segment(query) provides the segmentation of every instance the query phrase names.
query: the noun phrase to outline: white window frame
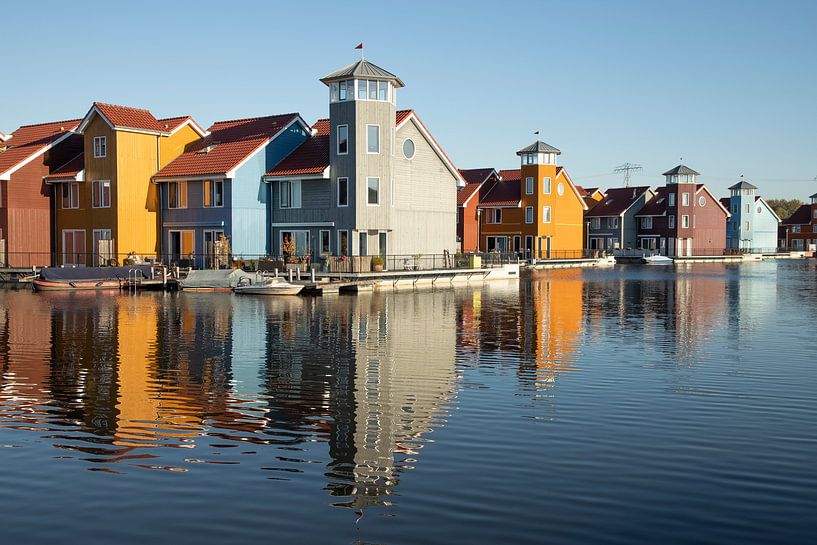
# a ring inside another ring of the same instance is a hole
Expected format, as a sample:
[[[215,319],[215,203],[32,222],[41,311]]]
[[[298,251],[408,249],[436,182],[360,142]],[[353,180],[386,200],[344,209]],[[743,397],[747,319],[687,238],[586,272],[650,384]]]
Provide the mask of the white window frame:
[[[113,240],[112,233],[112,229],[92,229],[92,249],[93,263],[97,266],[102,265],[98,251],[97,242],[100,240]],[[107,233],[109,238],[97,238],[97,234]],[[105,258],[108,259],[115,258],[115,255],[112,255]]]
[[[211,180],[202,180],[202,208],[224,208],[224,180],[211,179]],[[221,188],[221,205],[215,205],[215,192],[216,184],[219,184]],[[209,191],[209,197],[210,203],[208,206],[206,197]]]
[[[653,227],[653,219],[650,215],[646,217],[642,217],[641,220],[641,228],[644,229],[652,229]]]
[[[380,181],[381,181],[380,177],[367,177],[366,190],[366,200],[367,206],[380,206],[381,202],[381,186]],[[377,202],[372,204],[369,200],[369,183],[373,180],[377,180]]]
[[[61,209],[80,209],[79,203],[81,199],[80,194],[79,183],[75,182],[63,184],[62,185],[60,200]],[[64,196],[67,187],[69,206],[65,207],[65,194]],[[73,190],[76,186],[76,202],[74,198],[74,192]]]
[[[552,220],[551,215],[551,207],[549,206],[543,206],[543,223],[549,224]]]
[[[301,197],[301,180],[282,180],[278,182],[279,188],[279,209],[300,209],[302,204]],[[286,192],[288,197],[286,204],[284,197]]]
[[[552,193],[552,181],[551,177],[543,177],[542,181],[543,189],[543,194],[548,194],[548,195]]]
[[[93,138],[93,150],[94,158],[105,158],[107,155],[107,136],[97,136]]]
[[[110,180],[92,180],[92,208],[98,209],[111,208],[111,184]],[[107,205],[104,198],[105,195],[104,189],[107,183],[108,191]],[[99,204],[94,203],[98,200]]]
[[[351,255],[350,239],[349,230],[345,229],[338,229],[337,232],[337,237],[336,241],[337,243],[336,247],[339,256],[344,254],[339,253],[342,251],[341,236],[344,232],[346,234],[347,242],[347,256]]]
[[[331,255],[331,234],[330,230],[319,230],[318,245],[319,255]],[[327,250],[325,253],[323,250],[323,241],[324,235],[326,236],[327,246]]]
[[[86,266],[87,264],[87,248],[86,231],[83,229],[63,229],[61,233],[62,235],[62,261],[63,265]],[[75,247],[72,254],[70,263],[67,258],[66,247],[65,243],[67,234],[70,234],[72,238],[72,245],[75,240],[75,236],[78,232],[82,234],[83,246],[84,251],[80,257]],[[81,258],[81,263],[79,259],[75,260],[74,257]]]
[[[367,154],[375,155],[379,155],[381,152],[381,133],[379,124],[367,124],[366,126]],[[373,126],[377,128],[377,151],[371,151],[370,130]]]
[[[599,217],[591,217],[591,223],[590,225],[591,229],[600,229],[601,227],[601,218]]]
[[[681,218],[681,228],[688,228],[690,227],[689,216],[690,215],[682,215]]]
[[[531,195],[534,194],[534,178],[532,177],[526,177],[525,181],[526,193],[527,195]]]
[[[670,215],[669,217],[668,215],[668,228],[670,229],[674,229],[675,227],[675,217],[674,215]]]
[[[525,209],[525,223],[528,224],[532,224],[534,221],[533,206],[526,206]]]
[[[348,155],[349,151],[350,144],[349,135],[349,124],[341,124],[336,127],[336,151],[337,155]],[[346,146],[346,151],[341,152],[341,129],[345,127],[346,133],[346,138],[345,136]]]
[[[801,231],[800,227],[799,225],[795,225],[793,226],[792,227],[792,233],[800,233]]]
[[[673,207],[675,206],[675,193],[669,193],[668,196],[668,206]]]
[[[349,177],[337,177],[337,193],[336,197],[337,197],[336,201],[337,207],[349,207]],[[341,186],[340,180],[346,180],[345,189],[345,198],[346,204],[341,204],[340,200],[341,192],[340,188]]]
[[[175,181],[173,182],[168,182],[168,199],[167,205],[168,209],[186,209],[188,200],[187,185],[187,181]],[[171,201],[170,194],[172,188],[175,188],[176,192],[175,198],[176,200],[176,206],[171,206]],[[184,195],[183,206],[179,206],[182,194]]]
[[[682,192],[681,197],[681,206],[689,206],[690,203],[689,194],[688,192]]]
[[[486,224],[502,224],[502,208],[487,208],[488,214],[486,214]]]

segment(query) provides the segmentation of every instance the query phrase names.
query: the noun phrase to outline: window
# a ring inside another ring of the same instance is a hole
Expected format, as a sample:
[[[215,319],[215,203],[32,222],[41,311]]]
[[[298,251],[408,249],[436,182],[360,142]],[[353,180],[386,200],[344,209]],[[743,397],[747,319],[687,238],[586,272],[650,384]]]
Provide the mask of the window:
[[[321,255],[329,255],[331,250],[330,245],[330,230],[321,230],[319,234],[320,234],[320,245],[319,249]]]
[[[591,228],[594,229],[600,229],[601,227],[601,222],[599,217],[595,217],[591,218]]]
[[[524,154],[522,157],[522,164],[525,165],[530,165],[535,164],[536,155],[534,154]]]
[[[358,99],[365,100],[367,97],[367,80],[357,80],[358,90]]]
[[[343,155],[348,154],[348,149],[349,145],[348,138],[349,137],[348,130],[348,125],[338,125],[337,130],[337,155]]]
[[[79,208],[79,183],[62,184],[62,209],[75,209]]]
[[[813,214],[813,218],[816,219],[817,219],[817,210],[814,210]]]
[[[173,209],[187,208],[187,181],[182,181],[178,182],[168,182],[168,208]]]
[[[384,81],[378,81],[378,100],[384,101],[388,101],[388,82]]]
[[[364,256],[368,255],[368,231],[360,231],[359,234],[359,254],[357,255]]]
[[[792,233],[799,233],[801,232],[800,227],[799,225],[795,225],[793,226],[792,227]]]
[[[560,182],[557,186],[557,193],[559,196],[563,196],[564,194],[564,184]]]
[[[525,208],[525,222],[529,224],[533,223],[533,206],[529,206]]]
[[[348,198],[348,177],[339,177],[337,180],[338,193],[337,198],[337,207],[347,207],[349,203]]]
[[[205,180],[203,183],[203,205],[205,208],[216,207],[223,207],[224,193],[224,184],[223,180]]]
[[[732,204],[731,209],[732,214],[737,214],[738,212],[738,205],[736,204]]]
[[[110,260],[114,258],[112,234],[111,229],[93,229],[93,244],[94,266],[103,266],[108,264]]]
[[[673,215],[669,216],[668,217],[668,228],[673,229],[675,228],[675,216],[671,216]]]
[[[367,205],[380,205],[380,178],[376,177],[367,177]]]
[[[110,208],[111,204],[111,191],[110,180],[96,180],[92,182],[92,208]]]
[[[353,94],[353,85],[351,81],[341,81],[339,84],[339,100],[344,101],[348,100],[351,94]]]
[[[689,228],[689,216],[687,215],[682,215],[681,220],[681,227],[684,228]]]
[[[544,194],[551,194],[551,178],[549,177],[544,177],[543,180],[543,190]]]
[[[612,228],[618,228],[619,224],[619,218],[617,217],[611,217],[613,218],[609,218],[610,226]]]
[[[675,194],[673,193],[669,193],[668,196],[668,206],[672,206],[671,207],[675,206]]]
[[[683,192],[681,196],[682,197],[681,201],[681,205],[684,206],[689,206],[690,202],[689,197],[689,193],[685,192]]]
[[[63,250],[62,255],[64,265],[86,265],[85,236],[85,230],[74,230],[70,229],[62,231],[62,246]]]
[[[99,136],[93,138],[94,154],[94,158],[102,158],[106,157],[107,153],[107,140],[106,136]]]
[[[652,229],[652,217],[645,217],[641,218],[641,225],[642,229]]]
[[[705,206],[706,202],[706,200],[702,195],[699,199],[698,203],[700,207],[701,207]]]
[[[296,208],[301,208],[301,180],[289,181],[286,180],[279,182],[280,197],[279,195],[279,203],[281,209]]]
[[[486,222],[489,224],[502,224],[502,208],[488,208],[487,211]]]
[[[543,209],[543,223],[550,223],[551,221],[551,207],[549,206],[544,206]]]
[[[348,230],[338,230],[338,254],[345,256],[349,255],[348,246]]]
[[[757,208],[757,213],[760,214],[762,213],[762,208],[763,207],[759,206]]]
[[[416,150],[414,142],[410,139],[406,139],[403,143],[403,153],[405,158],[410,160],[414,157]]]
[[[525,184],[526,182],[526,195],[530,195],[534,193],[534,178],[532,177],[526,177]]]
[[[812,230],[813,232],[817,232],[817,224],[813,224],[815,225],[812,225]]]
[[[367,153],[372,154],[380,154],[380,125],[367,125]]]
[[[750,229],[750,225],[749,221],[745,221],[747,222],[744,222],[744,229],[745,231],[749,231]]]

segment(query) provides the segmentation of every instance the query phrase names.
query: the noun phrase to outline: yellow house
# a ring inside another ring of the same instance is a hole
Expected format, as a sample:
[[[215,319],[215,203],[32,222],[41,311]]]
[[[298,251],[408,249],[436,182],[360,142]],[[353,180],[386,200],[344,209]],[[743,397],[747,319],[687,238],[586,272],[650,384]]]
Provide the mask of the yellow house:
[[[205,136],[206,132],[189,116],[163,119],[156,119],[148,110],[98,103],[93,104],[76,131],[84,135],[84,158],[74,160],[83,167],[67,165],[46,180],[58,186],[55,202],[56,232],[59,264],[96,266],[116,260],[119,264],[132,251],[143,257],[159,255],[159,203],[155,184],[150,183],[152,176],[184,151],[187,146]]]

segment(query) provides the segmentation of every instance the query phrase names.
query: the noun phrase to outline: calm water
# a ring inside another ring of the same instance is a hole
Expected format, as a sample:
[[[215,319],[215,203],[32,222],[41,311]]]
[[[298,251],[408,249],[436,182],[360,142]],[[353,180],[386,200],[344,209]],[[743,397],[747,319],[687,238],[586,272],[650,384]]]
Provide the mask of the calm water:
[[[314,298],[240,298],[225,294],[38,294],[0,290],[0,544],[83,543],[376,543],[381,544],[574,543],[808,543],[817,533],[817,271],[813,261],[726,266],[701,264],[687,268],[628,267],[599,271],[555,271],[516,283],[410,293]]]

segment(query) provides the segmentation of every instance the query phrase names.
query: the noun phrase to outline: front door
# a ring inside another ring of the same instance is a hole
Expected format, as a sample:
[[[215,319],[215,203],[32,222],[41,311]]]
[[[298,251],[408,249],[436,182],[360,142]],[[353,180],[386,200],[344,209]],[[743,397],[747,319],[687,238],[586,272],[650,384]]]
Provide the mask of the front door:
[[[551,258],[551,237],[546,237],[546,258],[549,259]]]
[[[533,236],[529,235],[525,237],[525,256],[527,260],[533,257],[534,245],[533,240]]]
[[[193,260],[194,256],[194,231],[189,230],[183,231],[169,231],[169,236],[168,245],[170,262],[178,264],[183,267],[190,267],[194,266]]]

